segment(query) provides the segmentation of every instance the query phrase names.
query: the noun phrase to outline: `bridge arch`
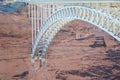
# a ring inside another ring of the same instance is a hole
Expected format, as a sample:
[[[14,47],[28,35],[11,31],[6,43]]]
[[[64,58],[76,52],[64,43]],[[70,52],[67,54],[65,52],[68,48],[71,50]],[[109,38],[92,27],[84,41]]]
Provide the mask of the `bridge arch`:
[[[94,9],[84,7],[76,6],[68,6],[70,7],[66,7],[61,9],[57,11],[49,17],[48,18],[43,24],[34,42],[35,42],[32,49],[32,57],[34,60],[39,58],[42,54],[44,56],[47,49],[50,43],[54,37],[57,32],[59,32],[59,31],[64,25],[73,20],[77,19],[87,22],[96,26],[106,32],[119,41],[120,41],[120,22],[107,15],[106,13],[103,13]]]

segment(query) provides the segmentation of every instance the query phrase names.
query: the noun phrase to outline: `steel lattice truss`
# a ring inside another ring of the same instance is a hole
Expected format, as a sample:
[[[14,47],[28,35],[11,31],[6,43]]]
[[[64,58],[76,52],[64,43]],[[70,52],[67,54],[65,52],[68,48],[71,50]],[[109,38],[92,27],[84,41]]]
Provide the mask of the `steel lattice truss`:
[[[104,2],[94,0],[94,1],[87,1],[72,0],[67,3],[66,2],[67,0],[62,2],[58,2],[60,1],[58,0],[54,2],[54,0],[53,1],[47,0],[46,2],[41,0],[32,0],[28,1],[26,0],[22,0],[25,1],[26,1],[29,3],[29,7],[28,5],[29,10],[28,15],[29,13],[29,18],[31,18],[32,28],[32,61],[33,65],[37,60],[42,60],[43,64],[45,60],[45,54],[48,47],[50,43],[56,34],[64,25],[73,20],[78,19],[92,24],[97,26],[99,28],[106,32],[117,40],[120,41],[120,4],[119,0],[103,1]],[[116,5],[118,6],[115,6]]]

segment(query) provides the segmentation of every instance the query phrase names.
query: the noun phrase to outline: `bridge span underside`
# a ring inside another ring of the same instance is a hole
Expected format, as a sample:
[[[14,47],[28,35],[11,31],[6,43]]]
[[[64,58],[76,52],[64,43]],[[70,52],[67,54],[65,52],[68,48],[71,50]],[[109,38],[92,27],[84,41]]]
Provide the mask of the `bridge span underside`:
[[[33,64],[36,60],[43,60],[44,63],[45,59],[45,54],[48,47],[50,43],[54,37],[60,30],[63,26],[73,20],[78,19],[87,22],[96,26],[102,30],[106,32],[117,40],[120,41],[120,7],[110,7],[114,5],[111,3],[81,3],[61,4],[40,4],[42,5],[36,4],[31,4],[30,2],[29,11],[29,16],[32,20],[32,56],[32,60]],[[115,12],[112,11],[115,10]],[[91,5],[92,4],[94,5]]]

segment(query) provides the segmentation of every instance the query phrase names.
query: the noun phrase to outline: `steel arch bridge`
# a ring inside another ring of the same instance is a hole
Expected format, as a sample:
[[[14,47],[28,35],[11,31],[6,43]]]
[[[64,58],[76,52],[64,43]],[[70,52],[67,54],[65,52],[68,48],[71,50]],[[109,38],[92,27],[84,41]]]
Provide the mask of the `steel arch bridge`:
[[[32,0],[28,1],[26,0],[22,0],[29,3],[29,7],[28,5],[29,10],[28,15],[29,13],[29,18],[31,18],[32,28],[32,56],[31,54],[33,64],[38,60],[42,60],[43,65],[45,61],[45,54],[48,47],[50,43],[54,37],[64,25],[73,20],[78,19],[87,22],[96,26],[102,30],[106,32],[117,40],[120,41],[120,6],[118,7],[111,7],[111,5],[115,3],[120,4],[120,2],[119,0],[103,1],[104,2],[98,1],[85,1],[73,0],[66,2],[68,1],[63,1],[57,0],[54,2],[51,1],[51,3],[49,0],[45,2],[44,0]],[[103,4],[107,4],[105,6],[101,5]]]
[[[42,57],[40,56],[44,56],[45,58],[45,53],[50,43],[54,37],[55,35],[64,25],[73,20],[76,19],[82,20],[97,26],[99,28],[103,30],[109,34],[113,37],[120,41],[120,22],[115,20],[115,19],[111,17],[106,14],[101,12],[94,9],[86,8],[87,7],[73,6],[68,6],[70,7],[66,7],[61,9],[57,11],[53,14],[47,19],[46,20],[43,24],[41,28],[36,37],[35,41],[33,45],[33,52],[32,57],[34,60],[38,58],[38,59]]]

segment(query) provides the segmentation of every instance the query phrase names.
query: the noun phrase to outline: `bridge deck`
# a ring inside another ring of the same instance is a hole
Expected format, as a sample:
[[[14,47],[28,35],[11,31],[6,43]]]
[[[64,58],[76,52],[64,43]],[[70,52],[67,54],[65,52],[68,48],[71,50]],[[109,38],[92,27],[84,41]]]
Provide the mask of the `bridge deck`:
[[[95,0],[16,0],[19,1],[25,1],[33,4],[34,2],[34,4],[43,3],[100,3],[111,2],[115,3],[113,2],[119,2],[119,0],[99,0],[101,1]]]

